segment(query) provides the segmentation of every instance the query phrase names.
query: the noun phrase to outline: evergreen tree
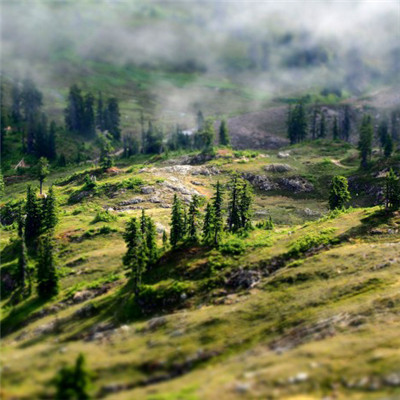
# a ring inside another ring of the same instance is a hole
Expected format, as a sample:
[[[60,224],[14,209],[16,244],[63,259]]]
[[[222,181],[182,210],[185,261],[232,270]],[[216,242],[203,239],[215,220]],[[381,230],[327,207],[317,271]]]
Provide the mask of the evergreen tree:
[[[201,110],[199,110],[197,114],[197,130],[199,131],[203,130],[204,124],[204,118],[203,114]]]
[[[215,135],[214,124],[212,118],[207,118],[203,123],[203,128],[196,133],[194,139],[194,144],[197,149],[201,149],[204,152],[210,152],[213,146]]]
[[[83,133],[92,138],[95,134],[95,130],[96,124],[95,120],[94,105],[95,100],[93,95],[91,93],[87,93],[85,96],[84,100],[83,123]]]
[[[212,205],[214,214],[213,223],[213,240],[215,245],[218,245],[221,237],[223,226],[223,211],[222,207],[223,203],[223,193],[221,185],[219,181],[217,181],[216,190],[215,194],[212,200],[213,201]]]
[[[391,134],[393,141],[397,143],[399,140],[399,126],[398,117],[399,111],[395,111],[397,110],[391,112]]]
[[[36,195],[36,193],[29,184],[27,188],[27,193],[25,209],[26,214],[25,227],[25,238],[27,243],[31,243],[39,236],[41,228],[41,215],[39,202]]]
[[[339,139],[339,133],[337,117],[335,116],[334,118],[332,130],[332,136],[335,141]]]
[[[200,218],[199,205],[200,201],[198,196],[197,195],[193,195],[192,199],[189,206],[188,225],[188,236],[190,241],[197,242],[198,240],[199,218]]]
[[[307,122],[304,102],[299,100],[293,110],[289,105],[287,124],[287,130],[289,139],[291,144],[299,143],[306,138],[307,134]]]
[[[351,198],[348,188],[348,182],[346,177],[340,176],[334,176],[331,184],[329,198],[329,207],[331,210],[338,209],[343,209],[346,202],[348,202]]]
[[[85,114],[84,106],[84,102],[82,94],[80,88],[76,85],[72,85],[70,88],[68,97],[67,102],[67,106],[65,110],[65,121],[67,129],[73,132],[79,133],[83,133],[84,119],[84,112]]]
[[[266,226],[265,229],[268,230],[273,230],[274,228],[274,224],[272,220],[272,218],[270,215],[266,222]]]
[[[230,186],[231,186],[230,190],[230,194],[228,210],[228,227],[229,231],[234,232],[238,231],[241,226],[241,222],[239,206],[240,199],[241,185],[242,181],[236,176],[232,180]]]
[[[57,294],[59,289],[58,279],[58,275],[56,269],[56,263],[54,253],[54,249],[53,240],[50,234],[48,234],[40,239],[39,244],[39,250],[37,266],[37,279],[38,281],[37,290],[39,297],[44,298],[48,298],[53,296]]]
[[[219,129],[219,144],[223,146],[227,146],[230,144],[230,140],[227,123],[226,120],[222,120]]]
[[[372,120],[369,115],[365,115],[363,118],[360,130],[360,134],[358,147],[360,151],[361,165],[362,168],[366,169],[371,158],[372,150],[373,131]]]
[[[100,163],[102,170],[106,170],[112,167],[114,163],[112,153],[113,149],[114,150],[112,146],[111,141],[107,136],[106,134],[99,134],[98,139],[98,141],[100,149]]]
[[[152,264],[156,262],[158,257],[158,250],[156,241],[157,235],[156,227],[154,222],[150,217],[146,217],[146,233],[145,237],[146,243],[146,249],[149,263]]]
[[[142,276],[146,268],[148,260],[147,256],[148,250],[146,244],[146,240],[141,230],[140,225],[136,218],[134,216],[128,223],[123,237],[128,247],[127,251],[123,258],[124,265],[130,267],[134,286],[133,288],[136,295],[141,288]]]
[[[341,132],[342,132],[343,138],[345,141],[349,141],[350,137],[351,129],[351,112],[349,104],[344,107],[344,115]]]
[[[42,112],[41,120],[37,125],[37,127],[35,137],[35,153],[37,157],[41,157],[46,156],[47,150],[47,119],[46,115]]]
[[[17,268],[16,280],[18,287],[25,289],[25,282],[27,274],[27,252],[25,240],[24,235],[24,219],[21,206],[18,211],[17,221],[18,225],[18,235],[20,243]]]
[[[212,202],[209,202],[206,207],[206,209],[203,224],[203,239],[204,243],[209,244],[211,244],[213,240],[214,236],[213,234],[214,230],[214,225],[215,215],[213,207],[211,203]]]
[[[148,124],[148,129],[145,135],[145,153],[148,154],[158,154],[162,152],[163,138],[163,132],[159,129],[153,126],[152,122],[150,120]]]
[[[388,131],[388,124],[386,120],[382,120],[379,125],[378,128],[378,136],[380,144],[381,149],[384,150],[388,136],[389,136]]]
[[[77,359],[74,367],[66,366],[59,371],[55,379],[56,389],[56,400],[88,400],[92,398],[90,395],[91,379],[91,374],[87,369],[84,356],[80,354]]]
[[[52,120],[50,124],[49,132],[47,140],[46,153],[47,158],[50,160],[55,160],[57,156],[56,151],[56,132],[57,128],[56,124],[54,120]]]
[[[391,135],[387,135],[386,142],[384,148],[384,154],[385,158],[389,158],[391,155],[393,151],[393,141]]]
[[[251,208],[253,197],[252,191],[251,187],[248,182],[244,182],[241,188],[240,196],[239,201],[239,211],[241,226],[242,229],[247,230],[251,227],[251,217],[252,215]]]
[[[326,136],[326,124],[325,115],[323,111],[321,114],[320,122],[319,133],[319,138],[325,138]]]
[[[36,169],[36,175],[40,185],[40,195],[42,195],[43,182],[49,173],[48,165],[48,161],[45,157],[41,157],[38,162]]]
[[[315,105],[313,109],[312,119],[311,128],[311,132],[312,138],[314,141],[317,137],[317,120],[319,112],[319,111],[316,105]]]
[[[102,132],[106,131],[105,130],[104,111],[104,107],[103,103],[102,94],[103,93],[99,92],[98,103],[97,101],[96,120],[96,127]]]
[[[116,97],[108,98],[106,111],[105,116],[105,127],[108,132],[112,135],[114,139],[119,140],[121,132],[120,131],[120,114],[118,102]]]
[[[173,248],[177,247],[178,242],[182,240],[184,236],[184,220],[182,204],[176,193],[174,194],[174,198],[173,202],[171,219],[170,242]]]
[[[166,249],[168,245],[168,238],[167,234],[165,230],[163,230],[162,241],[164,250],[165,249]]]
[[[11,117],[13,121],[13,123],[17,125],[21,122],[22,118],[21,109],[21,92],[19,84],[17,81],[14,81],[12,86],[11,93],[12,102],[11,109]]]
[[[400,208],[400,179],[396,175],[392,168],[391,168],[385,179],[385,206],[386,210],[391,209],[395,210]]]
[[[23,82],[22,90],[20,96],[21,100],[21,104],[25,120],[29,123],[35,120],[37,115],[40,115],[40,110],[42,106],[43,98],[42,94],[36,87],[34,83],[30,78],[26,78]]]
[[[43,225],[46,230],[50,230],[54,229],[57,224],[58,220],[57,200],[55,195],[53,186],[51,186],[49,190],[49,192],[44,202],[43,223]]]

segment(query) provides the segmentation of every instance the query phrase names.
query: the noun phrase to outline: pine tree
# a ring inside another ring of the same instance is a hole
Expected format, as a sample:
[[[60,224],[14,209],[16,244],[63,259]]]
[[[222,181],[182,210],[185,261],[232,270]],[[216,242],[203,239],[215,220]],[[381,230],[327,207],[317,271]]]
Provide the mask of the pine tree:
[[[134,285],[133,287],[135,294],[138,294],[141,286],[142,276],[146,268],[148,260],[147,255],[148,251],[145,238],[141,231],[140,224],[134,216],[127,224],[123,237],[128,249],[123,258],[123,263],[130,268]]]
[[[344,115],[341,132],[342,132],[343,138],[345,141],[349,141],[350,137],[351,129],[351,112],[349,104],[344,107]]]
[[[231,186],[229,203],[228,210],[228,227],[229,231],[234,232],[238,231],[241,226],[241,221],[239,207],[241,187],[241,182],[238,177],[235,176],[232,180],[230,186]]]
[[[322,112],[321,115],[320,121],[319,134],[319,138],[325,138],[326,136],[326,121],[324,112]]]
[[[335,116],[334,118],[332,130],[332,137],[334,141],[335,141],[339,139],[339,133],[337,117]]]
[[[39,157],[46,156],[47,150],[47,119],[46,114],[42,113],[40,122],[38,122],[35,135],[35,153],[37,157]]]
[[[76,85],[72,85],[70,88],[68,97],[67,102],[67,106],[65,110],[65,121],[67,129],[73,132],[79,133],[83,133],[84,119],[84,112],[85,114],[84,105],[84,100],[80,88]]]
[[[391,135],[387,135],[386,142],[384,148],[384,154],[385,158],[389,158],[391,155],[393,151],[393,141]]]
[[[162,241],[164,250],[165,249],[166,249],[168,245],[168,238],[167,234],[165,230],[163,230]]]
[[[200,131],[203,129],[204,125],[204,118],[203,114],[201,110],[199,110],[197,114],[197,130]]]
[[[140,221],[140,228],[142,235],[144,235],[146,234],[147,226],[147,221],[144,208],[142,209]]]
[[[106,170],[112,167],[114,163],[112,153],[113,149],[114,150],[110,139],[104,134],[99,134],[98,139],[100,150],[100,165],[103,170]]]
[[[222,120],[219,129],[219,144],[222,146],[227,146],[230,144],[230,140],[227,123],[226,120]]]
[[[58,282],[58,275],[56,269],[56,263],[54,253],[54,249],[53,240],[50,234],[48,234],[40,239],[39,244],[39,252],[37,266],[37,282],[38,280],[37,290],[39,297],[44,298],[48,298],[53,296],[57,294],[59,289]]]
[[[25,289],[25,284],[27,273],[27,252],[24,234],[24,217],[22,213],[22,208],[20,207],[18,211],[17,221],[18,225],[18,235],[20,243],[18,244],[20,245],[19,249],[17,269],[16,280],[18,287]]]
[[[394,143],[399,141],[399,126],[398,117],[399,111],[395,111],[397,110],[391,112],[391,135]]]
[[[90,395],[91,381],[91,373],[87,369],[84,356],[81,353],[76,360],[75,366],[65,366],[58,372],[55,379],[56,389],[56,400],[88,400],[92,398]]]
[[[299,143],[306,138],[307,134],[307,122],[305,109],[304,102],[299,100],[293,110],[290,105],[288,110],[287,125],[287,133],[291,144]]]
[[[338,175],[333,177],[330,189],[329,200],[329,206],[330,210],[339,209],[343,209],[345,205],[351,198],[348,188],[348,183],[347,178]]]
[[[46,155],[49,160],[55,160],[57,156],[56,151],[56,133],[57,127],[55,121],[52,120],[50,124],[48,138],[47,137]]]
[[[386,120],[382,120],[378,127],[378,136],[380,144],[381,149],[384,150],[388,136],[389,136],[388,131],[388,124]]]
[[[246,182],[244,182],[241,187],[239,202],[239,212],[241,224],[241,229],[248,230],[251,226],[251,217],[252,215],[251,208],[253,197],[251,186]]]
[[[317,119],[319,112],[319,111],[316,105],[315,105],[313,109],[312,119],[311,128],[311,132],[312,138],[314,141],[317,137]]]
[[[211,203],[212,202],[209,202],[206,207],[205,215],[203,223],[203,240],[205,244],[211,244],[213,240],[214,236],[213,234],[214,230],[214,225],[215,215],[213,207]]]
[[[119,140],[120,138],[120,113],[117,98],[113,97],[108,99],[107,104],[105,122],[105,127],[108,132],[112,135],[114,139]]]
[[[41,157],[38,162],[36,169],[36,175],[39,181],[40,187],[40,195],[42,195],[43,182],[49,173],[48,165],[48,161],[46,157]]]
[[[95,130],[96,124],[95,120],[94,105],[95,100],[93,95],[91,93],[87,93],[85,96],[84,100],[83,123],[83,133],[89,137],[93,137],[95,134]]]
[[[13,123],[17,125],[21,122],[22,118],[21,109],[21,92],[19,84],[16,80],[12,85],[11,94],[12,101],[11,110],[11,117],[13,121]]]
[[[157,237],[157,233],[155,224],[153,220],[149,217],[147,217],[146,220],[146,233],[145,237],[146,243],[146,248],[148,260],[149,263],[152,264],[156,262],[158,257],[158,251],[156,239]]]
[[[385,206],[386,210],[391,209],[395,210],[400,208],[400,179],[396,175],[392,168],[391,168],[385,179]]]
[[[58,220],[57,200],[56,197],[53,186],[51,186],[49,190],[49,192],[44,202],[43,223],[43,225],[46,230],[50,230],[54,229],[57,224]]]
[[[366,169],[371,158],[372,150],[373,131],[372,120],[368,114],[363,117],[362,124],[360,130],[360,134],[358,147],[360,151],[361,165],[362,168]]]
[[[219,181],[217,181],[216,190],[215,194],[212,200],[213,200],[212,206],[213,208],[214,214],[213,227],[214,231],[213,240],[215,245],[218,245],[221,237],[223,226],[223,211],[222,207],[223,203],[223,193],[221,185]]]
[[[198,240],[199,219],[200,215],[199,209],[199,198],[197,195],[193,195],[192,199],[189,206],[188,219],[188,231],[187,233],[190,241],[197,242]]]
[[[41,215],[39,202],[36,195],[36,193],[29,184],[27,188],[27,193],[25,210],[26,214],[25,227],[25,238],[27,243],[31,243],[39,236],[41,228]]]
[[[102,132],[106,131],[105,130],[104,111],[104,107],[103,103],[102,94],[103,93],[99,92],[98,103],[97,101],[96,120],[96,127]]]
[[[182,204],[176,193],[175,193],[172,208],[171,223],[170,238],[170,242],[173,248],[177,247],[178,242],[182,240],[184,236],[184,219],[183,213]]]

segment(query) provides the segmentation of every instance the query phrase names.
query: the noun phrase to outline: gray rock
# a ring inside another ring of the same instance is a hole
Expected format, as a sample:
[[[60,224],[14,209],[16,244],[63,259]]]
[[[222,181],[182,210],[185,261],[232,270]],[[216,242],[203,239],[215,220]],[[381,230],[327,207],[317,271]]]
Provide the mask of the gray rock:
[[[390,386],[400,386],[400,372],[396,373],[392,373],[384,377],[384,383]]]
[[[279,152],[278,153],[278,158],[286,158],[290,157],[290,152],[288,151],[285,152],[283,151]]]
[[[273,190],[277,188],[277,185],[270,179],[267,176],[263,175],[257,175],[250,173],[245,173],[241,176],[248,181],[254,186],[261,190],[265,191],[269,191]]]
[[[259,272],[254,270],[240,268],[236,271],[234,271],[227,281],[226,285],[235,289],[243,288],[246,289],[254,287],[260,280],[261,276]]]
[[[292,168],[290,165],[286,164],[281,164],[278,163],[274,164],[269,164],[265,166],[264,165],[264,170],[268,172],[278,173],[282,173],[287,172],[292,170]]]
[[[307,192],[311,192],[314,188],[314,186],[309,182],[305,179],[301,177],[295,177],[291,178],[283,178],[279,180],[279,186],[283,189],[287,190],[294,193]]]
[[[132,199],[123,201],[118,204],[121,206],[125,206],[135,204],[137,204],[145,201],[144,199],[140,197],[137,197]]]
[[[141,192],[144,194],[150,194],[155,192],[155,189],[153,187],[149,186],[144,186],[142,187],[141,188]]]
[[[152,330],[154,330],[166,325],[167,321],[168,320],[164,317],[158,317],[150,319],[147,324],[147,329]]]

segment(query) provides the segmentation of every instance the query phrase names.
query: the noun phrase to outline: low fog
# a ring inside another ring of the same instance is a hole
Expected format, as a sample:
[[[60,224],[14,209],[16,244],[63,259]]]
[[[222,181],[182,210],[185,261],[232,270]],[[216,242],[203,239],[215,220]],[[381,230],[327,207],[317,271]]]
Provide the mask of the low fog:
[[[262,1],[167,1],[41,1],[2,1],[2,23],[1,48],[3,76],[20,78],[30,74],[40,87],[61,90],[75,81],[85,84],[85,80],[94,70],[98,74],[107,74],[107,68],[97,66],[135,67],[149,71],[194,74],[184,85],[161,78],[147,87],[137,89],[148,90],[153,99],[163,110],[184,108],[189,104],[194,107],[213,95],[204,90],[204,78],[209,89],[215,80],[259,93],[266,93],[272,99],[277,96],[323,90],[347,92],[351,95],[359,95],[378,86],[394,84],[399,78],[400,56],[400,5],[399,1]],[[127,99],[130,93],[123,92]]]

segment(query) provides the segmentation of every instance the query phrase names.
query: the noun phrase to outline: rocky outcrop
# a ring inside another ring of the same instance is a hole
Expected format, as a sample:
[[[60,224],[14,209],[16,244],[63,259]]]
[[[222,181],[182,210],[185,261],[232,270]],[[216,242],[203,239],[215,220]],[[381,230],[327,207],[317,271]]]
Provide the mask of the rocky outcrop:
[[[278,173],[281,173],[288,172],[292,170],[292,168],[290,165],[286,164],[281,164],[278,163],[274,164],[269,164],[263,167],[266,172]]]
[[[281,178],[278,182],[279,185],[281,189],[289,191],[295,193],[305,192],[309,192],[313,190],[314,186],[308,181],[304,178],[300,177],[294,177],[290,178]]]
[[[254,186],[258,189],[264,191],[269,191],[274,190],[278,188],[277,186],[271,179],[264,175],[257,175],[250,173],[245,173],[241,176],[248,181]]]

